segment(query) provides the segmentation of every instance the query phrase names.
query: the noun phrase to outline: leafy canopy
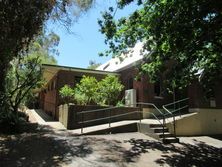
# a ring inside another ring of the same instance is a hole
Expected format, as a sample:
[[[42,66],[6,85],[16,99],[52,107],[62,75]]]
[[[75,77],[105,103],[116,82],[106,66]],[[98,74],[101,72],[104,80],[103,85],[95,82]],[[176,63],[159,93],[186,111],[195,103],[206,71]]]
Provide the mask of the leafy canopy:
[[[106,51],[105,55],[119,56],[123,52],[127,52],[128,48],[133,46],[138,42],[143,42],[143,48],[142,50],[145,55],[145,59],[141,66],[141,71],[148,74],[150,79],[154,81],[161,78],[165,80],[165,84],[170,88],[181,88],[187,86],[193,79],[199,79],[206,91],[211,94],[214,86],[218,80],[222,78],[222,55],[221,57],[222,49],[222,1],[214,0],[188,0],[190,1],[178,0],[118,0],[118,10],[123,10],[125,6],[136,1],[139,7],[128,17],[123,17],[118,20],[115,20],[115,11],[112,7],[107,11],[103,13],[103,19],[99,20],[100,30],[106,37],[105,43],[109,45],[110,50]],[[146,51],[151,51],[148,55]]]
[[[25,104],[29,104],[35,102],[30,100],[34,100],[33,94],[33,90],[42,86],[44,82],[42,77],[41,64],[45,63],[54,64],[56,63],[54,56],[56,56],[57,52],[55,53],[57,46],[59,42],[59,38],[56,34],[52,33],[47,34],[43,32],[41,35],[37,37],[35,41],[30,44],[29,48],[26,52],[22,52],[18,57],[13,59],[10,63],[9,71],[7,71],[6,84],[6,90],[7,94],[6,94],[5,98],[7,98],[10,103],[10,107],[13,111],[17,111],[19,106],[21,103]]]
[[[35,36],[38,36],[46,22],[49,18],[62,24],[66,26],[70,26],[73,20],[75,21],[79,16],[82,11],[87,11],[93,2],[88,0],[79,1],[75,0],[46,0],[42,1],[28,0],[23,0],[15,1],[9,0],[0,1],[0,23],[1,21],[0,30],[0,64],[1,68],[0,77],[0,112],[7,110],[6,105],[7,101],[6,96],[6,81],[7,73],[10,67],[10,62],[24,54],[20,52],[26,52],[30,44]],[[71,15],[74,12],[71,10],[78,10],[77,14]]]

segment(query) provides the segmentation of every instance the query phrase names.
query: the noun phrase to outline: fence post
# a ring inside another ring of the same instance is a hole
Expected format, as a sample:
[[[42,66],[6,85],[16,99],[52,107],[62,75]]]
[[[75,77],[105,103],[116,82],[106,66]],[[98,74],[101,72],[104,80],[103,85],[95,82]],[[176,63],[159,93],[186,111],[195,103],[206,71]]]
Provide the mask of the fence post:
[[[165,138],[165,131],[164,133],[165,127],[165,118],[166,112],[167,111],[163,110],[163,115],[162,113],[163,119],[163,141]]]
[[[173,115],[174,128],[174,135],[176,139],[176,128],[175,115]]]
[[[81,112],[81,135],[83,132],[83,125],[84,117],[84,113]]]
[[[111,110],[109,108],[109,129],[111,126]]]

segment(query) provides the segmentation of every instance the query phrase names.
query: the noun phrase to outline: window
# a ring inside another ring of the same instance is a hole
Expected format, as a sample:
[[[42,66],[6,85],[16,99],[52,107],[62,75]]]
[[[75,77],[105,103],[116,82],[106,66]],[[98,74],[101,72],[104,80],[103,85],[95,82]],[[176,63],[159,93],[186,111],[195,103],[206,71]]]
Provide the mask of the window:
[[[133,89],[133,78],[131,78],[133,77],[129,78],[128,83],[128,89]]]

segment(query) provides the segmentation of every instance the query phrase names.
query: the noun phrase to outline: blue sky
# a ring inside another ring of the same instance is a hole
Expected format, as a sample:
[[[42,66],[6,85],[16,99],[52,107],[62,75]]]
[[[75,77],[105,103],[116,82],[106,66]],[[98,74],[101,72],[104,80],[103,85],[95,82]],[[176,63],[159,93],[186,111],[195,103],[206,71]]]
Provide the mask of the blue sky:
[[[99,57],[97,54],[109,48],[104,44],[104,39],[105,39],[104,35],[99,32],[99,27],[97,22],[98,18],[101,18],[101,11],[105,11],[109,7],[113,5],[115,6],[115,0],[98,0],[93,8],[79,19],[79,21],[72,26],[71,30],[74,34],[69,33],[63,28],[59,26],[53,28],[53,31],[60,36],[60,43],[58,48],[60,55],[56,58],[58,62],[58,65],[70,66],[77,67],[86,68],[89,64],[90,59],[99,63],[103,63],[110,59],[110,57]],[[135,6],[131,5],[122,11],[118,10],[116,14],[116,18],[126,15],[135,10]]]

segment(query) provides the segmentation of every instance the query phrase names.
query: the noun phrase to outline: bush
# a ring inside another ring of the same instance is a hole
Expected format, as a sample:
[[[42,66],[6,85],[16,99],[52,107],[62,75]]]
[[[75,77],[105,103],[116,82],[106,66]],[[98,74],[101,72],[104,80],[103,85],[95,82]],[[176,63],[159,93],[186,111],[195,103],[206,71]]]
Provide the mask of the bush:
[[[86,105],[87,103],[87,99],[84,94],[80,92],[76,89],[75,90],[75,100],[78,105]]]
[[[23,112],[19,112],[15,113],[10,111],[6,112],[1,112],[0,115],[0,132],[7,133],[11,133],[20,132],[23,126],[28,120],[28,116]]]
[[[83,105],[90,104],[92,101],[94,96],[98,89],[98,82],[96,78],[94,77],[87,76],[83,76],[83,78],[81,79],[79,84],[76,84],[76,86],[74,90],[75,90],[75,99],[80,105],[80,103],[85,104]]]
[[[98,100],[103,100],[99,102],[102,102],[107,105],[114,104],[114,105],[116,104],[118,99],[119,99],[120,94],[124,87],[120,82],[118,77],[114,75],[108,75],[108,76],[101,80],[98,84],[98,90],[96,94],[96,98],[95,98],[98,104]]]
[[[68,85],[64,85],[59,91],[59,94],[62,98],[67,105],[70,101],[73,101],[75,93],[73,89]]]
[[[98,82],[96,78],[95,77],[85,76],[80,80],[80,83],[76,84],[76,86],[73,90],[70,86],[66,85],[62,88],[60,90],[60,96],[64,99],[65,99],[66,103],[70,102],[71,100],[75,100],[77,104],[81,105],[85,105],[89,104],[93,102],[100,105],[108,105],[112,104],[114,105],[116,104],[118,99],[119,99],[120,94],[124,87],[120,82],[118,77],[114,75],[109,75],[106,77]]]

